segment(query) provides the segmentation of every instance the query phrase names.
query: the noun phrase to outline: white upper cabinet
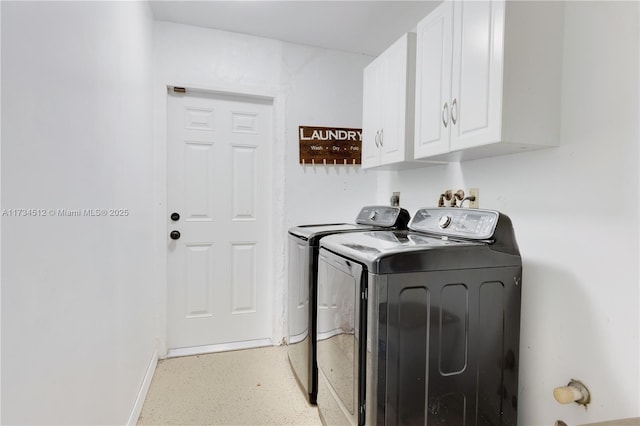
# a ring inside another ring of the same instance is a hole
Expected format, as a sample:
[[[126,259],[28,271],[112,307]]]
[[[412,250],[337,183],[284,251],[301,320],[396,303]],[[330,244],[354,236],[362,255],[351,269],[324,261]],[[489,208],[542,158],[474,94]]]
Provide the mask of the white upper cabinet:
[[[560,96],[564,7],[562,2],[446,1],[418,24],[417,28],[415,149],[413,157],[434,160],[457,161],[511,153],[558,145],[560,133]]]
[[[365,68],[363,75],[363,130],[362,167],[367,168],[383,166],[390,169],[411,167],[410,163],[413,159],[415,103],[415,53],[416,37],[415,33],[407,33],[385,51]]]

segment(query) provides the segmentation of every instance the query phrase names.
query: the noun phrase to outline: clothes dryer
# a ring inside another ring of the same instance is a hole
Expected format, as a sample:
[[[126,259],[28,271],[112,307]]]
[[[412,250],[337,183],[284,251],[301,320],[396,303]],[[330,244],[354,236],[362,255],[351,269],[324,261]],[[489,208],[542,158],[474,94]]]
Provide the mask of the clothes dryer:
[[[290,229],[288,235],[288,346],[287,350],[290,363],[299,383],[310,403],[316,403],[317,387],[316,338],[317,310],[316,298],[317,290],[317,267],[319,244],[320,238],[334,234],[369,231],[374,230],[406,229],[410,218],[408,211],[402,208],[393,206],[365,206],[359,211],[354,224],[340,223],[296,226]],[[327,315],[332,312],[329,308]]]

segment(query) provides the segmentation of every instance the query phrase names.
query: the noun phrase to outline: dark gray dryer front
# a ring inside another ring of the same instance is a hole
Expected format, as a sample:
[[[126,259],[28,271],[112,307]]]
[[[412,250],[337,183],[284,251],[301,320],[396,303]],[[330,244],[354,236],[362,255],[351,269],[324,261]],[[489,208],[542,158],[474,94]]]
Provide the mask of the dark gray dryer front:
[[[354,224],[342,223],[297,226],[289,229],[288,314],[288,356],[293,370],[309,402],[316,404],[317,386],[316,340],[317,313],[316,304],[317,282],[317,267],[319,244],[320,239],[328,235],[351,232],[361,232],[379,229],[406,229],[410,218],[408,211],[399,207],[389,206],[366,206],[361,209]]]
[[[333,327],[330,332],[319,333],[317,342],[319,383],[317,403],[322,419],[326,424],[381,425],[516,425],[517,417],[520,310],[522,265],[510,218],[495,211],[449,208],[420,209],[412,220],[408,231],[377,231],[329,236],[321,239],[318,270],[318,291],[319,317],[322,304],[334,306],[331,317],[323,319]]]

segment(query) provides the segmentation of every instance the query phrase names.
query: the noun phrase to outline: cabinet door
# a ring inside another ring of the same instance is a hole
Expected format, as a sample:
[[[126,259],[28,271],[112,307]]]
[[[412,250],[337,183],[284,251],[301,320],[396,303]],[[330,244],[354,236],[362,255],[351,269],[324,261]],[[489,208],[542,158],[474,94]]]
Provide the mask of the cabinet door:
[[[420,158],[449,152],[449,132],[451,124],[451,103],[450,99],[452,54],[453,42],[453,2],[445,2],[437,8],[417,25],[416,88],[416,107],[414,157]]]
[[[381,114],[381,132],[379,140],[380,144],[380,164],[389,164],[405,161],[405,143],[406,133],[405,129],[406,117],[407,83],[407,37],[405,36],[385,51],[381,57],[380,70],[381,81],[380,86],[380,92],[383,96],[380,100]]]
[[[379,165],[380,161],[380,152],[378,147],[377,136],[380,130],[380,93],[378,88],[379,84],[379,63],[377,59],[365,68],[363,74],[363,123],[361,168],[373,167]]]
[[[454,36],[451,105],[451,118],[452,122],[450,147],[452,151],[500,141],[501,133],[503,65],[504,16],[505,2],[501,1],[474,1],[454,3]]]

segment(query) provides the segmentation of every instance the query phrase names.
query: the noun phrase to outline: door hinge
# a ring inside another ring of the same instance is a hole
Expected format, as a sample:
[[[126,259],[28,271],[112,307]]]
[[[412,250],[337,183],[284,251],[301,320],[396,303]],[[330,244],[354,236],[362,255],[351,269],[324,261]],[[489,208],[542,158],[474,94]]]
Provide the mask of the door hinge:
[[[173,87],[173,91],[177,93],[184,93],[186,92],[186,88],[182,87]]]

